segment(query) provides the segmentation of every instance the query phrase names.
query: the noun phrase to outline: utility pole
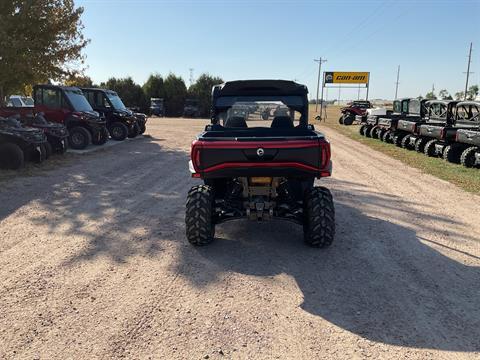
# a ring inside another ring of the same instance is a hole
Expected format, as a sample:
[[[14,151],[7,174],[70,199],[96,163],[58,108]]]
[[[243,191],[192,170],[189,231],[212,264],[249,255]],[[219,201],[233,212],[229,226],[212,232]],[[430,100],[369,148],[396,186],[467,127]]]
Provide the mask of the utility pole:
[[[470,69],[471,60],[472,48],[472,43],[471,41],[469,51],[467,68],[466,77],[465,91],[464,96],[464,100],[468,99],[467,98],[468,85],[469,81]]]
[[[192,86],[194,81],[193,74],[194,68],[189,68],[190,75],[189,82],[190,82],[190,86]]]
[[[395,100],[397,99],[398,95],[398,91],[399,79],[400,69],[400,65],[398,65],[397,74],[396,84],[395,95]]]
[[[321,71],[321,64],[328,61],[326,59],[322,59],[322,57],[319,58],[321,59],[314,59],[315,62],[318,62],[319,66],[318,71],[317,88],[316,95],[316,103],[315,112],[319,111],[318,110],[319,96],[319,90]]]

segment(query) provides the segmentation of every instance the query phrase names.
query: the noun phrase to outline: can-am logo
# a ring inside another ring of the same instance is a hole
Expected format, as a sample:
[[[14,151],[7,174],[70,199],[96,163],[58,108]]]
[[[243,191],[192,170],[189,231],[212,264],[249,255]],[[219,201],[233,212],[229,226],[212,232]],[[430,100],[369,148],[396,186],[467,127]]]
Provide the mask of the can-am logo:
[[[257,154],[260,158],[261,157],[264,155],[264,149],[262,148],[258,148],[257,150]]]
[[[369,80],[369,72],[325,72],[325,83],[334,84],[334,83],[357,84],[368,84]]]

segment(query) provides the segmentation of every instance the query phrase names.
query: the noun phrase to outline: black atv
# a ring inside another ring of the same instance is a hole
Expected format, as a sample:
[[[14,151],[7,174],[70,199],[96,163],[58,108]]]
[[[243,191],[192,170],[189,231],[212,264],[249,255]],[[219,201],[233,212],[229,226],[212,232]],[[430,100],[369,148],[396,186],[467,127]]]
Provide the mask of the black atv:
[[[226,221],[244,218],[257,221],[276,219],[288,220],[303,226],[305,243],[315,247],[328,247],[334,239],[335,230],[334,205],[332,195],[327,188],[314,185],[315,179],[331,176],[330,144],[321,133],[315,131],[313,125],[308,124],[308,92],[307,87],[291,81],[273,80],[230,81],[213,87],[211,122],[192,144],[191,159],[189,167],[193,177],[202,179],[204,184],[195,186],[188,193],[186,209],[186,235],[189,242],[195,245],[204,245],[213,241],[216,225]],[[269,102],[286,111],[277,110],[277,114],[291,114],[295,116],[277,115],[270,121],[263,120],[259,112],[254,120],[252,113],[249,123],[238,109],[238,105],[250,104],[252,110]]]
[[[49,158],[52,153],[58,153],[63,154],[66,152],[68,143],[68,131],[64,125],[57,123],[48,122],[45,117],[43,113],[39,113],[30,116],[22,117],[19,119],[24,126],[29,127],[36,128],[42,130],[45,134],[48,140],[45,145],[46,151],[46,157]]]
[[[0,117],[0,168],[5,169],[11,169],[15,170],[23,167],[26,160],[30,160],[39,163],[43,162],[46,158],[46,150],[47,138],[43,131],[38,129],[25,127],[14,117],[4,118]]]
[[[118,141],[122,141],[128,137],[133,138],[142,133],[142,129],[141,124],[145,130],[145,123],[137,121],[137,118],[131,110],[127,109],[120,98],[117,93],[111,90],[95,88],[82,88],[81,90],[94,110],[99,113],[105,118],[107,128],[112,139]]]

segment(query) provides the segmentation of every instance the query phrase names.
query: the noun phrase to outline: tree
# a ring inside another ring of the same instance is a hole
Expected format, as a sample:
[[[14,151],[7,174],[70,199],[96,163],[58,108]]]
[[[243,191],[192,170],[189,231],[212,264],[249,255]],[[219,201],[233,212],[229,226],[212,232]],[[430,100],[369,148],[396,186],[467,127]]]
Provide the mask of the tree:
[[[179,116],[182,114],[185,101],[187,93],[187,89],[184,82],[182,78],[171,73],[165,78],[164,82],[165,96],[165,110],[167,116]]]
[[[82,34],[83,28],[81,18],[83,7],[76,8],[73,0],[40,0],[36,1],[24,0],[1,1],[0,6],[0,75],[0,101],[3,101],[5,95],[16,91],[20,91],[29,85],[41,82],[46,82],[50,79],[57,80],[63,80],[67,75],[80,72],[84,59],[81,52],[88,42]]]
[[[165,92],[164,81],[161,75],[157,74],[151,74],[143,86],[143,90],[148,100],[151,98],[164,98],[165,96]]]
[[[454,98],[455,96],[455,100],[460,101],[460,100],[464,100],[465,96],[465,93],[462,91],[455,93]]]
[[[212,86],[223,83],[223,80],[219,77],[214,77],[208,74],[204,73],[198,78],[194,84],[192,84],[188,90],[188,96],[193,98],[198,99],[199,103],[200,115],[205,117],[209,115],[210,106],[211,100]]]
[[[93,82],[91,78],[87,76],[77,75],[70,75],[65,81],[65,85],[69,86],[84,87],[94,87]]]
[[[474,85],[470,86],[467,92],[467,100],[475,100],[479,93],[479,86],[477,85]]]
[[[437,98],[434,92],[432,91],[428,92],[425,96],[425,99],[431,100],[436,99],[437,99]]]
[[[119,96],[127,107],[138,108],[143,111],[146,111],[148,107],[148,102],[141,86],[135,83],[131,77],[123,78],[119,78],[119,79],[112,77],[105,83],[101,83],[100,87],[112,90],[118,93]]]
[[[450,95],[446,89],[444,89],[439,92],[439,97],[443,100],[452,100],[452,96]]]

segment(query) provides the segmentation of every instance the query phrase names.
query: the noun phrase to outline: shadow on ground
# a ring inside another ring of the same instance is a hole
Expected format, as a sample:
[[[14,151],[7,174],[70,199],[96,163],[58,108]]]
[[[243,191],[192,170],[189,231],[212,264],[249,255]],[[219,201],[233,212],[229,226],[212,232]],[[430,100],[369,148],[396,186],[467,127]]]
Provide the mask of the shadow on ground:
[[[268,277],[283,273],[294,277],[305,298],[301,306],[305,311],[323,318],[344,329],[376,342],[410,347],[472,352],[480,350],[480,338],[478,334],[480,323],[480,268],[473,266],[467,266],[446,256],[420,241],[414,230],[364,213],[364,206],[371,211],[377,209],[380,217],[388,209],[395,210],[402,219],[408,219],[417,214],[410,208],[413,204],[391,196],[364,191],[355,184],[332,180],[336,201],[337,234],[334,246],[325,250],[310,249],[302,244],[301,228],[288,223],[276,222],[259,224],[246,222],[228,223],[219,226],[221,236],[210,246],[203,248],[183,248],[183,262],[177,269],[196,286],[203,287],[216,280],[221,272],[232,272],[262,277]],[[454,220],[425,214],[424,222],[434,220],[438,226],[448,227]],[[474,260],[479,258],[465,252],[458,254]],[[451,237],[466,238],[461,234],[451,233]],[[438,229],[427,229],[434,232]]]

